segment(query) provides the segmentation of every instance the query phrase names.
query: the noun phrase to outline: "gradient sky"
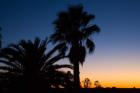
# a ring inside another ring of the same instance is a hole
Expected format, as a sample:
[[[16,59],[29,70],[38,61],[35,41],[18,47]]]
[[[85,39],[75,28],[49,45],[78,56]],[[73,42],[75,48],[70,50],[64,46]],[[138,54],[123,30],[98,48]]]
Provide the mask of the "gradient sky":
[[[94,36],[96,47],[96,49],[93,55],[89,55],[86,59],[85,63],[83,67],[81,67],[81,79],[88,77],[93,81],[98,80],[100,81],[102,86],[106,87],[110,87],[114,86],[119,87],[128,87],[130,88],[135,86],[140,88],[140,41],[139,43],[140,37],[140,0],[0,0],[0,26],[2,27],[3,43],[3,47],[10,43],[15,43],[22,39],[33,39],[37,36],[43,39],[53,33],[54,29],[52,23],[56,18],[57,12],[67,9],[68,5],[74,4],[78,4],[80,3],[84,5],[86,11],[92,14],[95,14],[96,18],[93,22],[98,25],[101,29],[101,33]],[[68,60],[63,60],[64,63]]]

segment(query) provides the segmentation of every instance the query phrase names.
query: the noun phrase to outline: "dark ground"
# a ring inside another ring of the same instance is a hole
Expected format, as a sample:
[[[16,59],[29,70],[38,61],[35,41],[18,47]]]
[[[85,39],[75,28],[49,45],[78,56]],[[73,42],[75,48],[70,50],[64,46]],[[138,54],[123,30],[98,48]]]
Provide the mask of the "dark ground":
[[[82,89],[78,90],[74,89],[66,89],[68,90],[64,89],[49,89],[49,90],[45,92],[46,91],[38,92],[39,93],[140,93],[140,87],[139,89],[137,88],[103,88],[99,89],[95,88],[97,89],[93,88],[89,88],[91,89]]]
[[[86,89],[84,88],[79,90],[77,89],[48,89],[42,90],[38,91],[40,90],[36,90],[32,92],[27,91],[29,92],[26,93],[135,93],[140,93],[140,88],[92,88]],[[27,92],[23,91],[20,91],[20,90],[17,92],[18,91],[14,91],[0,92],[1,93],[25,93]]]

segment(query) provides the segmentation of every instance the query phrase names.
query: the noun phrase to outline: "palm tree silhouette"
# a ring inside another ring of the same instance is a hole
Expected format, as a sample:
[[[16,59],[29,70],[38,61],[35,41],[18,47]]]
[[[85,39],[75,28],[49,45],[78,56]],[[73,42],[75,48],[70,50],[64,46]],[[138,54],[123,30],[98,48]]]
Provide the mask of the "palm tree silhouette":
[[[69,58],[70,62],[74,65],[74,84],[75,88],[80,88],[80,84],[79,69],[79,63],[83,64],[83,63],[85,59],[86,53],[87,48],[89,52],[89,53],[93,52],[93,51],[95,47],[94,42],[92,40],[91,35],[97,32],[97,34],[100,30],[99,27],[95,25],[89,24],[90,21],[95,18],[95,16],[87,13],[87,12],[83,10],[83,6],[81,5],[78,5],[74,6],[70,6],[68,9],[68,11],[63,11],[58,14],[58,19],[57,19],[54,21],[55,29],[56,30],[54,34],[52,34],[51,38],[54,43],[58,43],[56,42],[62,43],[66,43],[66,46],[69,47],[70,47]]]
[[[28,87],[31,91],[39,87],[44,84],[43,82],[46,82],[46,87],[52,87],[52,85],[55,87],[59,85],[61,85],[64,87],[65,87],[64,84],[62,85],[62,81],[64,80],[66,84],[65,85],[67,85],[67,84],[66,80],[71,79],[71,77],[66,79],[66,75],[68,76],[67,72],[64,72],[58,69],[64,68],[68,68],[73,69],[72,65],[64,64],[56,64],[56,62],[64,57],[65,57],[65,51],[64,53],[65,48],[63,44],[59,44],[57,45],[51,50],[47,52],[46,51],[46,45],[50,42],[48,41],[50,40],[46,39],[43,41],[42,41],[38,38],[36,38],[33,43],[31,40],[25,41],[26,40],[22,40],[17,44],[12,44],[5,48],[2,48],[0,54],[0,62],[4,64],[0,66],[0,70],[9,71],[7,72],[15,73],[16,76],[21,76],[23,80],[23,84],[25,84],[28,90]],[[57,84],[53,85],[54,82],[57,82]],[[59,74],[60,77],[56,76]],[[72,80],[68,82],[73,82]],[[60,79],[62,78],[63,80]],[[42,82],[43,84],[41,84]]]

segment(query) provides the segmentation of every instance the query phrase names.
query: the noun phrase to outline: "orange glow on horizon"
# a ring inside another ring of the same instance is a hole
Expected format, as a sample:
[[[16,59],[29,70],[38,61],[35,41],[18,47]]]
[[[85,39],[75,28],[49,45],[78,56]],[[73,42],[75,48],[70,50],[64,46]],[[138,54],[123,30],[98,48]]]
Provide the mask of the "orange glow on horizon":
[[[128,81],[130,82],[126,81],[122,81],[116,80],[117,81],[107,80],[99,80],[98,78],[98,80],[103,88],[108,88],[106,87],[113,88],[111,87],[122,88],[135,88],[133,87],[138,88],[140,88],[140,79],[138,82],[137,80],[133,81]],[[92,88],[96,87],[94,85],[94,81],[97,81],[95,80],[94,80],[90,78],[89,79],[91,80],[92,84],[91,83],[91,88]],[[85,79],[81,78],[81,82]]]
[[[140,61],[139,57],[134,56],[136,57],[131,56],[131,59],[130,56],[122,56],[122,58],[118,58],[112,57],[109,59],[108,59],[105,57],[104,57],[101,59],[95,58],[94,61],[90,57],[88,58],[87,59],[83,67],[80,68],[80,72],[81,80],[82,82],[85,78],[89,78],[90,79],[92,83],[92,87],[94,87],[94,81],[98,80],[104,88],[107,87],[125,88],[131,88],[135,87],[136,88],[140,88]],[[137,62],[137,64],[133,64],[133,62]],[[109,61],[104,61],[107,60]],[[100,63],[103,62],[105,63]]]

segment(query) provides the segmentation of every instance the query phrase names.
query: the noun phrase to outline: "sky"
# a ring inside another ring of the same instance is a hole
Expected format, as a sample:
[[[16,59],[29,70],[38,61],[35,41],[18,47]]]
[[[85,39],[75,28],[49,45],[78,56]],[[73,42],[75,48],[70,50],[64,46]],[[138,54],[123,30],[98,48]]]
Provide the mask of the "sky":
[[[96,16],[95,20],[92,21],[93,24],[97,24],[100,27],[101,31],[99,34],[94,35],[94,41],[96,45],[95,53],[88,55],[84,64],[83,67],[81,65],[80,70],[81,80],[87,77],[92,81],[96,81],[96,80],[100,81],[101,85],[104,87],[113,87],[113,86],[121,88],[127,87],[128,88],[137,87],[135,88],[140,88],[140,41],[139,43],[140,37],[140,0],[0,0],[0,27],[3,27],[1,32],[3,37],[2,39],[3,47],[4,47],[11,43],[16,43],[22,39],[28,40],[29,39],[33,40],[37,36],[43,39],[48,36],[54,32],[54,27],[52,23],[57,17],[58,12],[67,10],[67,6],[75,4],[83,4],[84,10]],[[62,60],[64,63],[68,60]]]

